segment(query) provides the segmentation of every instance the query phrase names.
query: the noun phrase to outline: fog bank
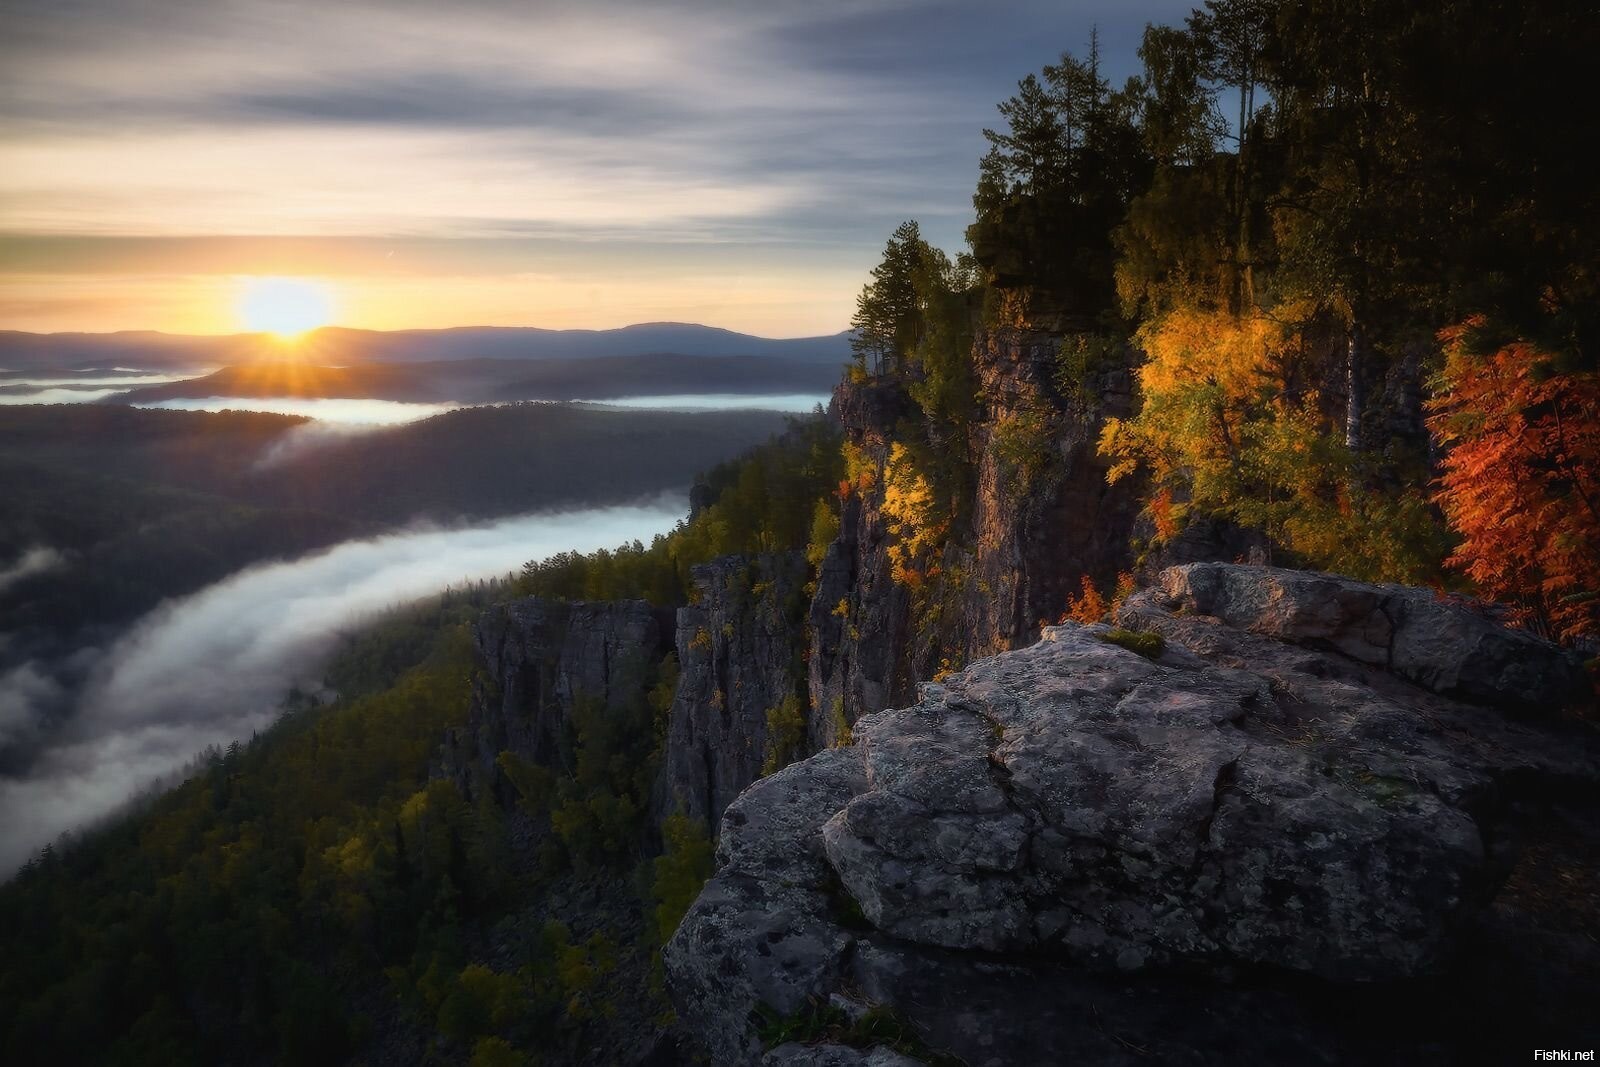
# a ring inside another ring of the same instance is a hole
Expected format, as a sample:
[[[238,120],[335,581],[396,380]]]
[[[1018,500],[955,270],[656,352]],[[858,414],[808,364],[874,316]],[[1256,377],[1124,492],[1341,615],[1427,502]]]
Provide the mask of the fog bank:
[[[213,396],[202,398],[175,398],[137,403],[133,407],[213,412],[226,410],[263,412],[299,416],[339,423],[371,426],[394,425],[416,421],[462,407],[458,403],[429,403],[350,398],[256,397],[229,397]]]
[[[243,738],[273,721],[279,702],[291,684],[316,685],[324,658],[339,634],[360,617],[467,580],[505,575],[526,561],[569,550],[589,551],[668,531],[688,510],[682,494],[670,494],[645,504],[521,516],[474,527],[416,529],[371,540],[345,543],[298,560],[254,566],[150,613],[107,650],[96,664],[72,721],[24,775],[0,779],[0,871],[7,875],[50,839],[113,812],[153,778],[173,773],[205,746]],[[16,720],[40,680],[32,671],[0,677],[0,717],[11,731],[27,728]]]
[[[585,399],[574,402],[615,407],[678,411],[764,410],[804,413],[810,412],[819,404],[825,409],[832,398],[827,394],[791,393],[787,394],[677,394],[617,397],[598,399]]]

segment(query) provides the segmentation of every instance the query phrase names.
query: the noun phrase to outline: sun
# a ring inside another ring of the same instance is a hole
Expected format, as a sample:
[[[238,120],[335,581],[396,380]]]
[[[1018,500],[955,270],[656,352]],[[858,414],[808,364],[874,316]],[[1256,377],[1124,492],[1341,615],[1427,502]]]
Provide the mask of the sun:
[[[244,280],[237,305],[237,313],[242,324],[248,331],[271,333],[287,340],[330,323],[333,317],[333,299],[327,287],[312,280],[289,277],[255,277]]]

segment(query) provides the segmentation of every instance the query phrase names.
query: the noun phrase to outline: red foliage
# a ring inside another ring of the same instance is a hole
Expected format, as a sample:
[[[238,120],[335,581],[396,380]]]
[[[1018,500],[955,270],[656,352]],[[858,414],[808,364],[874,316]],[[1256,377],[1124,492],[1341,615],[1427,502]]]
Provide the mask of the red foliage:
[[[1067,608],[1058,621],[1062,623],[1073,621],[1086,624],[1101,621],[1108,609],[1107,602],[1097,589],[1089,576],[1085,573],[1081,580],[1081,593],[1077,596],[1068,598]]]
[[[1171,491],[1167,489],[1162,489],[1149,501],[1148,508],[1159,538],[1163,540],[1170,540],[1178,534],[1178,526],[1173,512],[1174,504]]]
[[[1600,382],[1593,373],[1558,373],[1550,357],[1525,341],[1508,344],[1485,358],[1466,352],[1466,339],[1482,322],[1473,320],[1442,334],[1448,354],[1443,393],[1431,402],[1430,428],[1449,449],[1435,499],[1463,541],[1449,560],[1489,594],[1519,608],[1525,619],[1565,639],[1600,634]]]

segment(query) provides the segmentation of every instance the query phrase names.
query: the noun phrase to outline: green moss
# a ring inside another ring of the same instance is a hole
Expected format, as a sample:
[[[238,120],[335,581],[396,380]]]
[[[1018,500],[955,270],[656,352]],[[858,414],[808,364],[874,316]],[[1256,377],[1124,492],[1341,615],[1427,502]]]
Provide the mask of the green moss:
[[[964,1067],[963,1061],[951,1054],[930,1048],[905,1018],[888,1006],[873,1006],[853,1022],[844,1011],[824,1001],[814,998],[798,1011],[788,1016],[782,1016],[766,1005],[760,1005],[752,1014],[759,1036],[768,1050],[790,1042],[813,1044],[826,1042],[861,1049],[884,1047],[935,1067]]]
[[[1135,631],[1113,627],[1110,631],[1095,633],[1096,637],[1103,641],[1117,645],[1150,659],[1158,659],[1164,650],[1164,639],[1159,633]]]
[[[805,720],[799,698],[792,694],[766,712],[767,737],[764,750],[763,775],[771,774],[792,762],[802,751],[805,738]]]
[[[851,725],[845,716],[843,696],[833,698],[830,713],[834,737],[834,747],[844,747],[853,744],[853,733]]]
[[[1378,774],[1369,770],[1350,775],[1343,776],[1349,785],[1382,807],[1389,807],[1409,796],[1416,794],[1420,790],[1416,783],[1402,778]]]

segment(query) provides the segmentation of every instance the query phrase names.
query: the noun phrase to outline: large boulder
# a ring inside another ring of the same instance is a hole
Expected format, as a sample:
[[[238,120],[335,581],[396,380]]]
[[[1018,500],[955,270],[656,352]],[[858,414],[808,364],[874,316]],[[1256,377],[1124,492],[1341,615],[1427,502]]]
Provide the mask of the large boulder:
[[[1508,629],[1430,590],[1364,583],[1333,575],[1272,568],[1196,562],[1164,571],[1160,582],[1164,607],[1218,618],[1231,626],[1313,647],[1333,649],[1366,663],[1379,665],[1430,690],[1474,702],[1534,710],[1558,709],[1581,696],[1585,680],[1577,658],[1528,634]]]
[[[1152,1054],[1206,1063],[1241,1056],[1346,1062],[1396,1047],[1438,1051],[1420,1031],[1392,1046],[1353,1032],[1353,1019],[1392,1015],[1415,1028],[1481,947],[1483,924],[1517,859],[1516,818],[1553,804],[1589,834],[1600,797],[1600,742],[1584,722],[1507,715],[1492,705],[1527,706],[1530,692],[1572,692],[1560,651],[1439,604],[1427,593],[1262,568],[1211,565],[1166,571],[1160,588],[1129,598],[1115,631],[1104,625],[1047,627],[1039,644],[981,661],[922,690],[918,704],[862,718],[852,747],[826,751],[752,787],[726,813],[717,874],[665,950],[666,972],[681,1015],[721,1063],[756,1063],[765,1052],[751,1019],[789,1016],[837,994],[864,998],[899,1013],[912,1030],[973,1064],[1069,1060],[1130,1063]],[[832,1043],[808,1060],[791,1048],[772,1062],[852,1062]]]

